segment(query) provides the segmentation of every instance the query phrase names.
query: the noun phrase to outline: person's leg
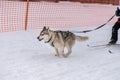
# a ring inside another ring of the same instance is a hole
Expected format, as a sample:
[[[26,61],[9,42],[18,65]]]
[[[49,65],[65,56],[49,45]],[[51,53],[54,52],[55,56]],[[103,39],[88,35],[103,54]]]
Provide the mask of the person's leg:
[[[109,43],[110,44],[115,44],[117,42],[118,38],[118,30],[120,27],[120,23],[116,22],[112,29],[112,33],[111,40]]]

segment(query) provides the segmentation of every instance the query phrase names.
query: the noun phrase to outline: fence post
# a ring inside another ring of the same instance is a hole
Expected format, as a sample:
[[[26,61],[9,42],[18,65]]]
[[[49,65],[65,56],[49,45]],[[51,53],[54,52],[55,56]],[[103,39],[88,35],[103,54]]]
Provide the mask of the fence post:
[[[25,19],[25,30],[27,30],[28,19],[28,15],[29,5],[29,0],[27,0],[26,12]]]

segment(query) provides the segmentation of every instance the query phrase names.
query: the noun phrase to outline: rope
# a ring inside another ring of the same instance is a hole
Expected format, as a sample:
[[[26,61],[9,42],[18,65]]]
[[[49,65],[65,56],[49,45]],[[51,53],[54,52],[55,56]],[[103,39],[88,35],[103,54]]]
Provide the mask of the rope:
[[[107,22],[101,25],[94,29],[90,30],[78,31],[72,31],[70,32],[77,33],[85,33],[93,31],[101,28],[107,24],[109,22],[116,16],[114,14]]]

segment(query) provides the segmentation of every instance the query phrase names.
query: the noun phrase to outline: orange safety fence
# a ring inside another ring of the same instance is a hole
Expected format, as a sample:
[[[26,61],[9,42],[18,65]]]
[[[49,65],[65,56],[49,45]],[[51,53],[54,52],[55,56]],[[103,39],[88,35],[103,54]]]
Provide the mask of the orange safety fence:
[[[113,6],[112,10],[110,5],[105,7],[105,4],[104,6],[98,5],[90,5],[92,6],[85,4],[78,3],[64,2],[55,3],[53,2],[43,2],[45,1],[39,2],[30,2],[28,3],[29,0],[24,1],[10,0],[11,1],[5,0],[0,0],[0,32],[6,32],[30,29],[39,29],[43,27],[44,26],[49,26],[53,28],[58,28],[62,27],[64,28],[68,28],[68,29],[72,27],[84,27],[98,26],[104,23],[113,15],[116,8],[116,7]],[[100,7],[102,9],[106,10],[105,11],[104,13],[100,10],[98,9],[96,9]],[[113,20],[112,24],[116,21],[114,20]],[[94,7],[95,6],[97,7]]]
[[[6,32],[10,31],[23,30],[24,29],[25,19],[26,4],[26,2],[11,1],[1,0],[0,1],[0,32]]]

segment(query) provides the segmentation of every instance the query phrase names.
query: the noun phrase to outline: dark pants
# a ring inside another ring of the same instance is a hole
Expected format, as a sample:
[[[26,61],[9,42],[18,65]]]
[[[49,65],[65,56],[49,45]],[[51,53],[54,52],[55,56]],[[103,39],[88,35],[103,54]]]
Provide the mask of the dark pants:
[[[112,29],[112,34],[111,41],[117,42],[118,38],[118,30],[120,27],[120,21],[118,20],[114,25]]]

